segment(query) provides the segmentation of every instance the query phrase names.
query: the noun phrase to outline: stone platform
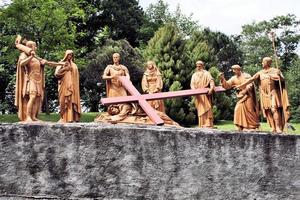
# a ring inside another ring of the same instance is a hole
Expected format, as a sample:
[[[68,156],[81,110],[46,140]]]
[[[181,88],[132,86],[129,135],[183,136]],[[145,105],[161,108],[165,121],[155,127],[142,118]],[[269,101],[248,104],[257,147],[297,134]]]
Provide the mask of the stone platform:
[[[300,135],[273,135],[266,133],[233,133],[214,130],[148,126],[99,124],[92,123],[84,124],[11,124],[1,123],[0,128],[0,199],[7,200],[40,199],[126,199],[188,199],[214,200],[221,199],[238,199],[265,200],[300,199]]]

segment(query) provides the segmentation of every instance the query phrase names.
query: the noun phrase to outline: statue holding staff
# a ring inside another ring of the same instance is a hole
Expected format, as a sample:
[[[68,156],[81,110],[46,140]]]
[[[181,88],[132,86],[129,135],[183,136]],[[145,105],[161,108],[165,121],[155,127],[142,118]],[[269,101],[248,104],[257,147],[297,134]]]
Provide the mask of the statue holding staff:
[[[259,88],[261,107],[264,116],[267,120],[269,124],[272,129],[272,132],[281,133],[286,124],[289,117],[289,103],[288,99],[287,92],[284,82],[284,78],[280,70],[276,68],[271,67],[272,61],[271,57],[265,57],[262,61],[262,65],[263,69],[255,74],[255,75],[242,84],[237,86],[236,88],[242,89],[242,88],[256,80],[260,81],[259,82]]]

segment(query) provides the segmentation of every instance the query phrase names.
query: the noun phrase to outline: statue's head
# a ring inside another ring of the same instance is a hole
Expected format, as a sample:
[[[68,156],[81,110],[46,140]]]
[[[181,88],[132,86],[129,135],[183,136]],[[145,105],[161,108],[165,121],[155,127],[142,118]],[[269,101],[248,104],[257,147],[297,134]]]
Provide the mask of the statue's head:
[[[234,73],[234,74],[239,75],[241,74],[241,67],[238,65],[233,65],[231,68]]]
[[[65,61],[70,60],[74,61],[74,52],[71,50],[66,50],[65,55],[62,61]]]
[[[205,67],[205,65],[203,61],[199,60],[196,62],[196,66],[198,70],[206,68]]]
[[[262,64],[263,68],[268,67],[270,67],[272,63],[272,58],[270,57],[264,57],[262,61]]]
[[[119,106],[115,105],[110,105],[107,110],[108,114],[111,115],[116,115],[120,113],[120,111]]]
[[[36,42],[32,41],[27,41],[26,44],[26,46],[30,48],[34,51],[36,51],[37,47]]]
[[[119,64],[120,60],[120,54],[118,53],[114,53],[113,56],[113,60],[114,64]]]
[[[155,68],[156,68],[156,66],[154,62],[155,61],[153,61],[149,60],[151,61],[147,61],[147,69],[151,70]]]

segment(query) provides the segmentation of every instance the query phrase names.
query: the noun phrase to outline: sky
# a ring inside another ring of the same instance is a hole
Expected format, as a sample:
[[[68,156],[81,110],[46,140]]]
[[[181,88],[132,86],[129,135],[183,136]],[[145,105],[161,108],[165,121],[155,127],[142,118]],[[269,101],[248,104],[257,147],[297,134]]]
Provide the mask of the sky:
[[[242,25],[249,24],[253,22],[258,22],[264,20],[269,20],[278,15],[295,14],[299,20],[300,14],[300,0],[163,0],[170,5],[169,6],[172,12],[175,10],[178,4],[179,4],[182,11],[185,15],[193,14],[193,20],[197,20],[200,25],[207,27],[214,31],[220,31],[229,35],[234,34],[240,34],[242,29]],[[145,9],[147,8],[150,3],[155,3],[159,0],[139,0],[139,4]]]

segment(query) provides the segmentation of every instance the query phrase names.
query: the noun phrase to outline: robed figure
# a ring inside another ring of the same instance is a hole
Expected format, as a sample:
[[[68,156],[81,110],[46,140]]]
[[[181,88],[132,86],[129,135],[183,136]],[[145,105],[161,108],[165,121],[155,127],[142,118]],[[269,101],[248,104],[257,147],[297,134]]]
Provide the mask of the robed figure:
[[[143,75],[142,80],[142,88],[143,92],[150,94],[157,93],[162,91],[163,85],[162,76],[159,70],[153,61],[148,61],[146,70]],[[161,112],[165,112],[165,109],[163,100],[151,100],[153,101],[148,101],[151,106],[156,110],[160,111]]]
[[[80,100],[79,77],[79,72],[77,66],[74,62],[74,55],[72,50],[67,50],[63,59],[61,62],[63,65],[57,67],[55,71],[55,75],[58,79],[58,90],[60,110],[60,122],[79,122],[80,120],[81,109]]]
[[[114,97],[123,96],[127,96],[127,92],[125,88],[123,87],[121,83],[117,78],[119,76],[125,76],[129,79],[130,79],[129,72],[126,66],[120,64],[120,54],[116,53],[114,53],[113,56],[113,65],[107,65],[107,66],[104,71],[102,78],[105,80],[106,80],[106,91],[107,97]]]
[[[199,127],[208,128],[212,128],[213,126],[213,113],[212,94],[214,90],[215,86],[215,84],[213,78],[210,73],[204,69],[204,62],[200,61],[196,61],[196,72],[192,75],[191,84],[191,88],[194,89],[205,88],[209,88],[209,90],[207,94],[201,95],[197,95],[195,101],[195,105],[197,110],[199,125]]]
[[[256,130],[259,126],[259,106],[256,97],[255,88],[253,83],[243,87],[237,91],[237,98],[238,100],[235,107],[234,112],[234,123],[238,130]],[[220,78],[221,84],[225,89],[230,89],[242,84],[252,77],[250,74],[244,73],[241,71],[241,67],[238,65],[234,65],[231,67],[235,75],[226,81],[222,73]]]

